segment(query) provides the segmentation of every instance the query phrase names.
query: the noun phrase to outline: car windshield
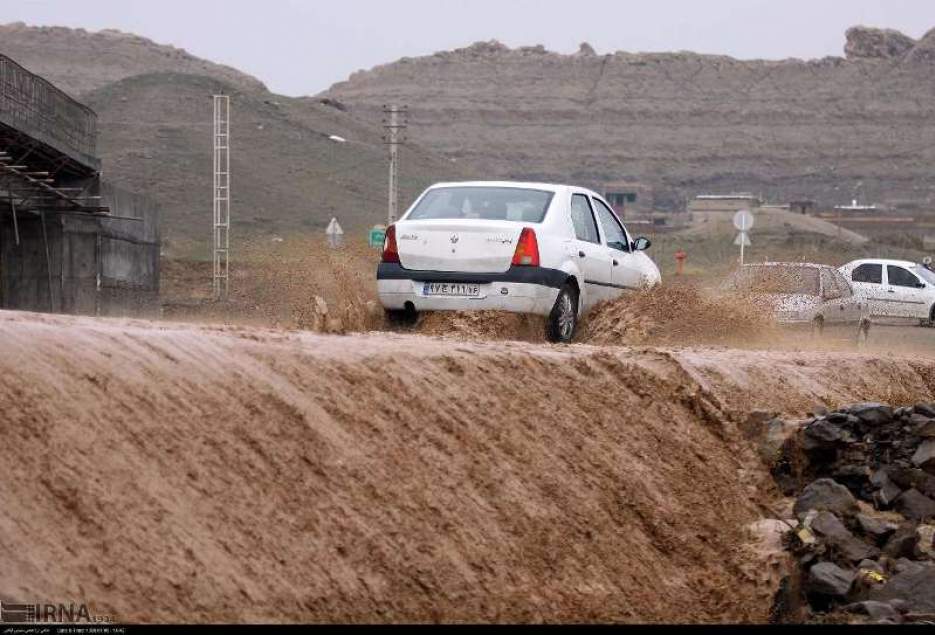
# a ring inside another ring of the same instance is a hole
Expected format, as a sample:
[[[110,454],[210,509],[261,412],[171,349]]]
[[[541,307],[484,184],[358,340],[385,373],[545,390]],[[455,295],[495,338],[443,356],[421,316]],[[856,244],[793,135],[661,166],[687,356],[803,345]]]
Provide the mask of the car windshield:
[[[790,294],[819,295],[819,269],[811,267],[781,266],[747,266],[735,274],[729,285],[732,290],[753,293],[776,294]]]
[[[553,196],[552,192],[522,188],[500,187],[444,187],[433,189],[427,192],[408,216],[406,220],[451,219],[471,219],[512,221],[530,223],[540,223],[544,218]]]
[[[935,285],[935,272],[923,266],[916,266],[911,269],[914,273],[930,284]]]

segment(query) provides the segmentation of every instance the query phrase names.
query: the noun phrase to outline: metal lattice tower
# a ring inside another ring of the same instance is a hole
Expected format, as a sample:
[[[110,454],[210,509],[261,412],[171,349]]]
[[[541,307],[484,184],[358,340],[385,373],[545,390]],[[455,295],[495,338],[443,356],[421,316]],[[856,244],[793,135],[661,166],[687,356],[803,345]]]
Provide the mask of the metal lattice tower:
[[[214,105],[213,136],[213,206],[214,270],[213,276],[214,296],[216,300],[227,300],[229,291],[230,203],[230,115],[229,95],[215,95],[213,99]]]
[[[389,178],[388,201],[388,224],[393,224],[398,218],[398,146],[402,141],[400,131],[406,129],[408,112],[407,106],[400,107],[393,105],[384,106],[383,110],[386,117],[383,122],[388,134],[385,139],[389,146]]]

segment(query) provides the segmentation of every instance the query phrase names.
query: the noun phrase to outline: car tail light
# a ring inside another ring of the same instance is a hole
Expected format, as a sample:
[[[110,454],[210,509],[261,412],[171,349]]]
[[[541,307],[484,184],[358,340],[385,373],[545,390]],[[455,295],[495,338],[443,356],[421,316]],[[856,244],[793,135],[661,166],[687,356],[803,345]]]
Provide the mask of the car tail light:
[[[522,230],[517,245],[512,262],[513,266],[540,266],[540,260],[537,240],[536,235],[533,229],[527,227]]]
[[[386,229],[382,258],[382,262],[387,263],[400,263],[396,237],[396,232],[395,225],[391,225]]]

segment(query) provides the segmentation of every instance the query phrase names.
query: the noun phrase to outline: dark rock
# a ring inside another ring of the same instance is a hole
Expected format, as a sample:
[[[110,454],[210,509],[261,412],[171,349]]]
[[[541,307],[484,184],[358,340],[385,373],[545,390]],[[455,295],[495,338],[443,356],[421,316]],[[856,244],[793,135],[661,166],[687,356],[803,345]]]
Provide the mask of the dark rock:
[[[881,587],[871,591],[871,600],[887,602],[891,600],[904,600],[910,613],[935,613],[935,566],[928,565],[915,570],[898,574],[889,580],[889,582]]]
[[[845,412],[838,411],[825,415],[826,419],[830,422],[834,424],[842,424],[847,422],[850,416]]]
[[[924,438],[935,438],[935,419],[925,424],[918,426],[913,430],[913,435]]]
[[[829,511],[840,515],[844,515],[853,512],[856,508],[856,501],[848,489],[832,480],[827,478],[814,481],[806,487],[796,501],[793,510],[796,515],[804,514],[810,510],[823,511]]]
[[[827,511],[822,511],[812,520],[811,529],[847,561],[853,564],[864,559],[873,558],[880,554],[878,549],[855,537],[835,515]]]
[[[868,58],[889,59],[902,57],[912,50],[916,43],[914,39],[895,30],[874,28],[861,26],[856,26],[847,30],[846,35],[845,53],[848,59],[863,59]]]
[[[883,551],[888,557],[895,559],[906,557],[910,557],[914,554],[918,539],[917,531],[918,523],[912,521],[908,521],[899,526],[895,533],[891,536],[884,546]]]
[[[896,531],[897,526],[892,523],[887,522],[859,512],[856,517],[858,526],[863,534],[872,540],[877,544],[881,544],[891,535]]]
[[[891,422],[893,418],[893,410],[891,407],[877,403],[859,403],[851,406],[847,409],[849,413],[857,417],[863,423],[873,426],[879,426]]]
[[[909,418],[909,423],[911,427],[920,427],[925,425],[931,422],[935,422],[933,418],[922,414],[914,413]]]
[[[833,451],[847,443],[850,439],[849,435],[839,427],[825,419],[818,419],[804,427],[803,431],[802,448],[806,453],[813,453],[816,451]]]
[[[902,614],[906,614],[910,611],[910,607],[906,601],[901,599],[895,599],[888,602],[893,608]]]
[[[907,464],[901,463],[888,466],[885,470],[887,477],[900,488],[904,490],[915,487],[924,480],[927,474],[920,469],[911,467]]]
[[[807,583],[807,592],[815,594],[835,598],[845,598],[854,580],[854,572],[846,570],[830,562],[821,562],[810,568]]]
[[[907,518],[914,520],[924,521],[935,517],[935,500],[914,489],[909,489],[896,499],[894,507],[900,513]]]
[[[902,493],[902,489],[897,486],[888,476],[886,472],[881,470],[873,474],[870,479],[872,484],[879,488],[873,495],[873,500],[879,508],[889,508]]]
[[[841,467],[834,471],[832,475],[835,481],[846,486],[852,493],[856,493],[862,496],[866,493],[869,488],[871,470],[865,465],[849,464]]]
[[[935,419],[935,404],[916,404],[913,408],[913,412],[920,415],[931,418]]]
[[[921,571],[927,567],[926,563],[913,560],[909,558],[904,557],[899,559],[894,563],[893,570],[894,574],[896,575]]]
[[[918,448],[911,460],[913,464],[931,474],[935,474],[935,438],[924,441]]]
[[[866,615],[874,619],[887,619],[900,620],[902,615],[889,603],[869,600],[848,605],[842,608],[847,613]]]

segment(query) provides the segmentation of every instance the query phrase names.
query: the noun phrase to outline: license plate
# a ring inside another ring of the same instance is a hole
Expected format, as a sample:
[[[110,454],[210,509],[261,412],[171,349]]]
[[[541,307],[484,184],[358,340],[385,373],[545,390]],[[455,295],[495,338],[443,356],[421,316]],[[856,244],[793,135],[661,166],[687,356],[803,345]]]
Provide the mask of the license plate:
[[[433,283],[425,282],[423,290],[423,295],[428,296],[470,297],[481,297],[481,289],[479,284],[465,283]]]

